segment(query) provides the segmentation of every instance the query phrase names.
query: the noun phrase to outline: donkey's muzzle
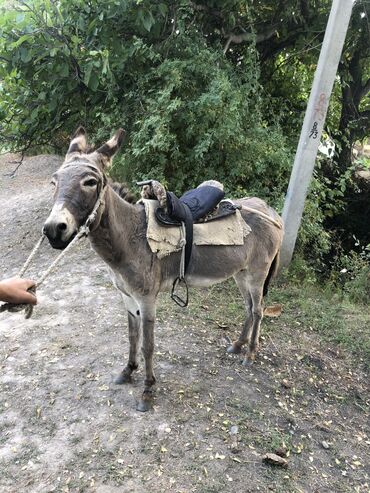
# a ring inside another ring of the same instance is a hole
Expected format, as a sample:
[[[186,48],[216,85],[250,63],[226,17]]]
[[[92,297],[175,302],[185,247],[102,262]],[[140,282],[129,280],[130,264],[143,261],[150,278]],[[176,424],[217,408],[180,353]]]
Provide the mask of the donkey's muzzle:
[[[66,239],[67,224],[64,222],[46,222],[43,228],[43,232],[48,239],[51,246],[56,249],[64,249],[72,240],[76,234],[76,231],[67,238]]]

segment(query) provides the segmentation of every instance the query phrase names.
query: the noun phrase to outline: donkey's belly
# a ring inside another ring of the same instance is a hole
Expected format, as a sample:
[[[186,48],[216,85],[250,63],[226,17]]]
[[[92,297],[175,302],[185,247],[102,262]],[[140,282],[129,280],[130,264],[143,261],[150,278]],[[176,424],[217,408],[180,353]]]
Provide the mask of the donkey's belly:
[[[233,274],[226,276],[219,276],[209,277],[199,276],[195,274],[190,275],[186,274],[185,278],[188,286],[191,287],[205,288],[224,281],[232,276]],[[168,291],[169,293],[172,289],[175,279],[179,276],[177,275],[167,279],[162,282],[160,287],[160,291],[164,292]]]
[[[245,244],[241,246],[198,246],[193,249],[192,257],[186,277],[190,286],[199,287],[206,287],[223,281],[231,277],[246,266],[246,251]]]
[[[220,277],[215,277],[211,278],[205,277],[199,277],[195,275],[191,275],[193,276],[186,276],[186,278],[187,282],[190,287],[199,287],[199,288],[212,286],[213,285],[222,282],[232,276]]]

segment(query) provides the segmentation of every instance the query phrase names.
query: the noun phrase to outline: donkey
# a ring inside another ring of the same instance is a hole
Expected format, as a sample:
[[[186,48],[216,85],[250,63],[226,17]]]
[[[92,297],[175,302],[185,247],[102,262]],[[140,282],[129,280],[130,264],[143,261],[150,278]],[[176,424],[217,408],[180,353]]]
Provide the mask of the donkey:
[[[119,196],[107,179],[106,172],[111,163],[112,158],[123,142],[125,133],[121,128],[113,137],[95,151],[88,148],[85,130],[80,126],[71,141],[64,163],[53,176],[52,182],[55,186],[54,204],[43,230],[53,248],[65,249],[94,208],[96,215],[90,227],[89,239],[93,248],[107,265],[112,282],[121,293],[128,317],[129,351],[128,362],[116,379],[117,384],[129,383],[133,372],[138,368],[138,344],[142,333],[142,351],[145,363],[145,380],[144,389],[136,409],[143,412],[152,408],[155,379],[153,368],[154,328],[156,313],[156,300],[159,292],[170,290],[179,272],[181,252],[177,252],[160,259],[150,250],[146,237],[146,217],[143,205],[130,203]],[[263,201],[255,198],[234,201],[241,206],[242,216],[252,230],[241,246],[193,246],[192,254],[186,277],[189,286],[206,287],[233,277],[245,301],[245,322],[239,337],[228,349],[228,353],[240,353],[244,344],[248,342],[244,363],[253,361],[258,349],[260,325],[263,313],[262,304],[268,284],[278,267],[279,253],[283,235],[282,222],[278,214]],[[103,196],[103,200],[96,209],[97,199]]]

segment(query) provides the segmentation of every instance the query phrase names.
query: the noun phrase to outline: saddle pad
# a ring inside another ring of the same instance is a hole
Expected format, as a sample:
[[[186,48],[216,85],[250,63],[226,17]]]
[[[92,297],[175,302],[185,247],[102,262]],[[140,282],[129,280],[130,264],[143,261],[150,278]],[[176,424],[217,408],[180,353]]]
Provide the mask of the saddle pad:
[[[239,210],[235,213],[225,218],[200,224],[193,224],[193,243],[196,245],[243,245],[245,237],[250,233],[251,229],[244,221]],[[152,252],[157,254],[158,258],[162,258],[174,252],[181,250],[180,242],[181,238],[181,227],[173,226],[164,226],[158,223],[155,217],[155,211],[159,204],[157,200],[141,199],[140,202],[144,204],[147,220],[147,239]]]

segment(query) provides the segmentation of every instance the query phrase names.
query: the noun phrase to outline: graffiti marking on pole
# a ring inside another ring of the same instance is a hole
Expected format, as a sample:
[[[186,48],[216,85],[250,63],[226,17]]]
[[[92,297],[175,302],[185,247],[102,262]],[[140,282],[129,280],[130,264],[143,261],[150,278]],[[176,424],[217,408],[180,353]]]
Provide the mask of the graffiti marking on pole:
[[[312,128],[310,132],[309,137],[310,138],[316,139],[318,135],[318,123],[316,120],[313,124]]]
[[[319,96],[317,103],[315,107],[315,114],[316,118],[320,121],[322,121],[325,119],[325,115],[327,106],[327,99],[325,93],[321,93]]]

